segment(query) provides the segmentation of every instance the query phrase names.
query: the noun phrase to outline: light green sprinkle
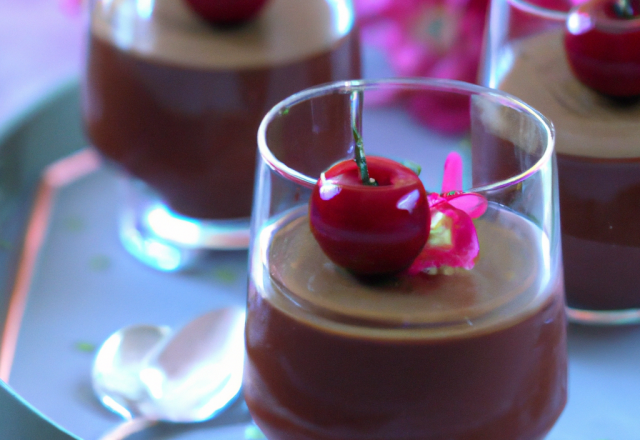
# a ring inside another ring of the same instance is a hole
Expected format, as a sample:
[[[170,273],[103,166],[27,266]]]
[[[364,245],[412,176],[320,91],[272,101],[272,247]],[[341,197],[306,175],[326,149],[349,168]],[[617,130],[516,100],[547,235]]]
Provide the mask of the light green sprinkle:
[[[64,225],[65,229],[71,232],[78,232],[83,230],[85,226],[85,224],[84,220],[80,217],[70,217],[66,219],[65,218]]]
[[[89,264],[91,269],[95,271],[104,271],[111,267],[111,260],[108,256],[104,255],[96,255],[91,258]]]
[[[229,284],[235,282],[237,279],[237,273],[233,269],[227,268],[219,268],[213,271],[213,278],[221,282]]]
[[[90,353],[94,352],[96,348],[95,344],[90,343],[90,342],[81,341],[76,343],[76,349],[81,352]]]

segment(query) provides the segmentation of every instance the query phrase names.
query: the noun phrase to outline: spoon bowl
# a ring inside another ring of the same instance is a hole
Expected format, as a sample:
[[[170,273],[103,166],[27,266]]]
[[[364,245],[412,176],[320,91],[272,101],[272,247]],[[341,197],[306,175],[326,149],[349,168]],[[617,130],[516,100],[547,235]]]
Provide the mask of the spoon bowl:
[[[126,327],[112,334],[99,349],[92,367],[92,384],[95,394],[106,407],[130,421],[144,419],[137,425],[141,429],[150,424],[159,421],[186,423],[204,421],[216,416],[230,405],[240,393],[244,358],[244,330],[245,310],[238,307],[229,307],[211,311],[198,317],[176,332],[172,332],[168,327],[144,325]],[[125,438],[114,434],[107,438]]]
[[[127,419],[142,415],[137,408],[137,402],[143,398],[144,394],[143,386],[139,377],[140,370],[145,360],[157,345],[170,334],[170,329],[165,326],[137,325],[123,328],[112,334],[101,346],[94,361],[92,371],[92,386],[95,394],[104,406]]]

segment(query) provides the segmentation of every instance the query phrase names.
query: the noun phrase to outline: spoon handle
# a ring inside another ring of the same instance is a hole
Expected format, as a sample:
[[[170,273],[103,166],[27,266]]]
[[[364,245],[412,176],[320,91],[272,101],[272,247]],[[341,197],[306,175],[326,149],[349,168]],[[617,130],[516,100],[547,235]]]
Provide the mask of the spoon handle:
[[[114,428],[102,436],[99,440],[122,440],[157,423],[158,421],[141,417],[127,420]]]

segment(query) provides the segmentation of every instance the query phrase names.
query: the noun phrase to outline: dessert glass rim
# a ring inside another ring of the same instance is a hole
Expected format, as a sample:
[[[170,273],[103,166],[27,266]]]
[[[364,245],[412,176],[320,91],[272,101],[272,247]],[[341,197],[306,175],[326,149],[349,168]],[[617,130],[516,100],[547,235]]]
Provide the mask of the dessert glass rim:
[[[638,28],[638,18],[621,20],[612,18],[605,14],[603,8],[599,7],[593,16],[598,19],[596,21],[587,17],[578,17],[582,14],[573,14],[572,11],[578,11],[592,10],[603,4],[601,3],[596,4],[588,1],[571,6],[568,10],[563,11],[546,8],[532,3],[528,0],[507,0],[507,2],[522,11],[540,18],[557,22],[566,22],[567,27],[570,32],[575,34],[580,33],[589,28],[595,28],[612,32],[623,32],[627,30]]]
[[[567,20],[569,14],[569,10],[565,11],[556,10],[537,5],[526,0],[506,0],[517,8],[523,11],[539,17],[554,21],[558,21],[563,22]]]
[[[600,8],[596,11],[597,21],[585,19],[577,21],[571,12],[577,8],[584,8],[593,9],[598,6],[602,6],[602,3],[595,4],[592,2],[582,2],[574,5],[565,11],[560,11],[556,9],[550,9],[534,4],[527,0],[506,0],[512,5],[522,11],[550,21],[567,22],[568,30],[592,26],[600,29],[604,29],[613,32],[621,32],[627,29],[638,29],[638,20],[621,20],[612,18],[604,14],[604,10]]]
[[[326,95],[330,91],[346,94],[359,90],[373,89],[385,86],[464,93],[470,96],[477,95],[491,96],[494,102],[516,109],[528,114],[539,123],[543,130],[547,141],[542,154],[538,160],[527,169],[517,175],[485,185],[471,188],[466,191],[479,193],[493,191],[512,186],[526,180],[537,172],[552,159],[555,148],[555,130],[552,122],[534,108],[510,94],[499,90],[457,80],[434,78],[392,78],[337,81],[305,89],[290,96],[281,101],[268,111],[263,118],[257,133],[258,150],[262,158],[273,171],[285,178],[304,187],[311,188],[315,186],[317,179],[306,175],[286,165],[275,157],[268,146],[266,134],[269,123],[285,110],[297,104],[315,97]]]

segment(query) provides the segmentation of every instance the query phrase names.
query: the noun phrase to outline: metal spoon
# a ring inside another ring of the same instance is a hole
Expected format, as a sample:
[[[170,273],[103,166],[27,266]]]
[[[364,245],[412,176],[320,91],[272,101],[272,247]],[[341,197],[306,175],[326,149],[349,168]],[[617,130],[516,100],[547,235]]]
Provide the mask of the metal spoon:
[[[106,407],[128,419],[103,436],[101,440],[120,440],[159,421],[180,422],[195,422],[210,419],[229,406],[239,394],[242,382],[242,369],[244,358],[244,331],[245,311],[237,306],[211,311],[197,318],[172,335],[168,328],[143,325],[123,328],[109,337],[100,348],[94,361],[92,372],[92,383],[95,394]]]

